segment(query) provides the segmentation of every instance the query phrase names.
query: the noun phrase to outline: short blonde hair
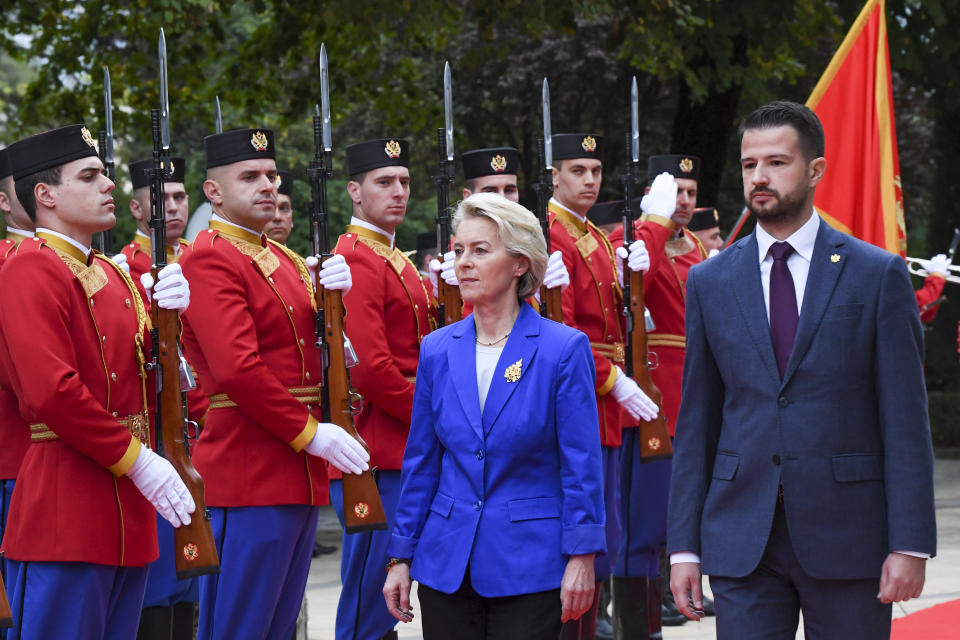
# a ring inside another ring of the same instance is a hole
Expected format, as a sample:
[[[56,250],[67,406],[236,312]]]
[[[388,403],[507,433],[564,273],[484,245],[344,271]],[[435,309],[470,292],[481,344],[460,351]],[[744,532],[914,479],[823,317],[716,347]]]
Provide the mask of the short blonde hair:
[[[519,278],[517,292],[519,299],[525,299],[539,289],[545,273],[548,259],[546,244],[537,216],[521,205],[513,202],[498,194],[488,193],[477,193],[469,196],[460,203],[453,217],[452,225],[454,235],[459,225],[465,218],[478,217],[487,218],[496,224],[499,237],[509,254],[516,257],[526,257],[529,262],[529,269]]]

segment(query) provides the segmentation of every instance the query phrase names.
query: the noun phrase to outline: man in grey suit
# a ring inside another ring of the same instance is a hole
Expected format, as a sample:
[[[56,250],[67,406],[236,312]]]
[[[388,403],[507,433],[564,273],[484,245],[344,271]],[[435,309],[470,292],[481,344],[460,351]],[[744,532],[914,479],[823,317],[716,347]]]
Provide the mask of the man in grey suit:
[[[921,595],[926,560],[935,554],[936,535],[932,474],[933,465],[922,364],[922,328],[903,259],[830,228],[813,209],[814,190],[826,171],[823,128],[812,110],[792,102],[773,102],[751,113],[741,127],[741,164],[745,198],[758,223],[756,231],[716,257],[691,269],[686,289],[686,351],[669,512],[668,548],[673,566],[671,587],[681,612],[695,620],[702,616],[701,572],[709,575],[716,602],[718,639],[794,639],[801,610],[807,639],[889,637],[892,603]]]

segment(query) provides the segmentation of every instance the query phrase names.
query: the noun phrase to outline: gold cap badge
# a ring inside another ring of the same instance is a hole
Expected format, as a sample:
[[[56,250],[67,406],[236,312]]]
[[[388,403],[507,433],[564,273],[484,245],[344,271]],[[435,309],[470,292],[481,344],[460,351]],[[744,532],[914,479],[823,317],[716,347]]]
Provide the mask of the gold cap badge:
[[[507,381],[511,383],[517,382],[520,379],[522,371],[522,359],[521,359],[506,368],[504,376]]]
[[[841,259],[840,255],[838,254],[835,254],[831,255],[830,259],[832,263],[838,263]]]
[[[401,153],[401,147],[399,143],[395,140],[391,140],[386,143],[384,150],[387,156],[392,159],[400,157]]]
[[[258,151],[265,151],[268,147],[268,140],[266,135],[259,130],[251,136],[251,143],[254,148]]]
[[[273,181],[275,186],[279,189],[282,184],[282,179],[278,172]]]
[[[503,155],[497,154],[491,160],[490,165],[493,170],[498,173],[503,172],[506,168],[507,164],[507,160]]]
[[[95,142],[91,134],[91,133],[87,127],[83,126],[81,130],[82,139],[91,147],[95,148],[96,146]]]
[[[680,170],[684,173],[688,173],[692,171],[694,166],[692,159],[685,157],[680,161],[679,166]]]
[[[582,139],[581,145],[584,151],[589,152],[594,152],[596,149],[596,139],[591,136],[587,136]]]

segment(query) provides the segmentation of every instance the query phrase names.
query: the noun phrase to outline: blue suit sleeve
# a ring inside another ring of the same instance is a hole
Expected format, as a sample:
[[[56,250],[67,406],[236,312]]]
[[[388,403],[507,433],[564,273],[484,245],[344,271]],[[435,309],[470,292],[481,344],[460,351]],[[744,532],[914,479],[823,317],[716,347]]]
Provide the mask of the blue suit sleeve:
[[[439,485],[443,448],[434,429],[432,393],[433,384],[428,355],[428,341],[423,342],[421,349],[414,394],[411,426],[402,463],[401,490],[391,539],[388,549],[389,557],[413,558],[428,509]]]
[[[605,551],[605,518],[603,498],[602,466],[598,419],[594,389],[594,367],[588,340],[583,333],[577,332],[565,345],[559,365],[555,407],[555,422],[560,456],[561,482],[563,500],[561,550],[564,555],[581,555]]]
[[[681,551],[701,553],[700,536],[701,515],[709,484],[720,431],[724,393],[724,383],[710,348],[697,287],[697,268],[690,269],[686,287],[686,306],[685,317],[686,349],[682,380],[682,399],[676,430],[668,516],[667,554]]]
[[[908,272],[902,259],[892,256],[885,270],[877,309],[876,358],[875,383],[884,450],[884,481],[886,493],[889,549],[936,554],[936,535],[933,478],[933,461],[922,360],[923,354],[922,329]]]

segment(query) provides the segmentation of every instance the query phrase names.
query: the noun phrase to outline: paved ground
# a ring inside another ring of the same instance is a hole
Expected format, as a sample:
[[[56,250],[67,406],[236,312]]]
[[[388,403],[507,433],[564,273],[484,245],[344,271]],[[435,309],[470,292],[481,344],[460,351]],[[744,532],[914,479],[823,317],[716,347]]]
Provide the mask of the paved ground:
[[[895,605],[894,618],[960,597],[960,460],[938,460],[935,468],[939,555],[928,563],[926,584],[923,595],[919,599]],[[314,558],[307,586],[308,618],[308,637],[312,640],[332,640],[336,607],[340,589],[339,568],[339,553]],[[690,622],[680,627],[666,628],[663,635],[666,640],[708,639],[716,636],[712,617],[700,623]],[[332,509],[325,509],[321,522],[320,536],[323,542],[340,546],[340,529]],[[422,639],[418,619],[408,625],[398,625],[400,639]],[[804,638],[801,630],[797,638]]]

